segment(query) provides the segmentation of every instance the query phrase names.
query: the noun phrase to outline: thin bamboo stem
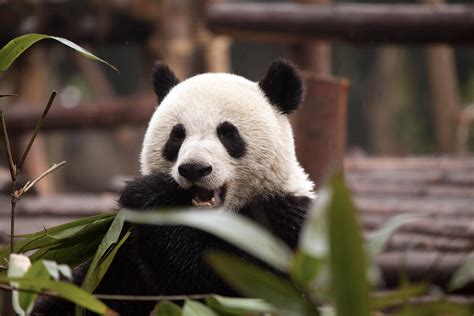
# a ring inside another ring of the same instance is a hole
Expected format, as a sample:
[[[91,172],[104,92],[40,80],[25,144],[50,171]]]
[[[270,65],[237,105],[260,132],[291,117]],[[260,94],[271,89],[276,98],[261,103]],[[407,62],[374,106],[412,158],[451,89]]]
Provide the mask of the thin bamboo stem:
[[[48,113],[57,94],[57,92],[53,91],[43,112],[42,115],[37,122],[34,131],[26,148],[23,154],[17,169],[21,170],[26,159],[34,142],[43,122]]]
[[[54,164],[33,181],[28,181],[24,186],[24,187],[17,191],[15,194],[18,199],[25,193],[29,191],[34,185],[40,181],[45,177],[56,170],[57,169],[63,166],[66,162],[67,161],[63,161],[58,164]]]
[[[1,120],[4,142],[5,149],[7,154],[7,158],[12,181],[16,180],[17,173],[17,169],[13,161],[11,147],[8,134],[4,115],[3,111],[0,111]]]

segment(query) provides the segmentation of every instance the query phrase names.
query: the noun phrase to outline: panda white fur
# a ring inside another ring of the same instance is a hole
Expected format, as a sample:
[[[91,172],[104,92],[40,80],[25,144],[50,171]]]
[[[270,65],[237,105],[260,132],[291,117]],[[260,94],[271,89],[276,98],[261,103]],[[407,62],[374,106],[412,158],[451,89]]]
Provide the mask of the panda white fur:
[[[236,75],[217,73],[201,74],[180,82],[166,64],[156,63],[153,76],[154,91],[161,102],[152,117],[145,135],[141,157],[141,177],[128,183],[121,195],[119,203],[123,207],[144,210],[166,206],[192,206],[210,208],[218,207],[247,216],[265,226],[291,246],[296,246],[300,228],[310,202],[314,197],[313,184],[296,159],[292,130],[287,116],[301,104],[303,93],[303,82],[294,66],[283,59],[277,59],[270,66],[265,77],[258,84]],[[203,261],[202,254],[209,249],[227,251],[261,265],[259,261],[236,248],[206,233],[186,227],[132,225],[132,235],[119,252],[96,292],[110,294],[157,295],[214,293],[225,295],[238,295],[219,278]],[[122,315],[148,315],[154,304],[143,302],[107,301],[108,305]],[[73,304],[50,299],[37,306],[33,315],[73,315]],[[75,281],[80,284],[86,267],[76,273]]]

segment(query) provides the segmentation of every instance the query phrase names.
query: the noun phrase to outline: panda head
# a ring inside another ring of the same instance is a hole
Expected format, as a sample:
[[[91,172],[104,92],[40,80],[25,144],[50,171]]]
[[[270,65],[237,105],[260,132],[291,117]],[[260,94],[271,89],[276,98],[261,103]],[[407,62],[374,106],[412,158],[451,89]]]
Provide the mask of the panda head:
[[[201,74],[180,82],[167,65],[158,62],[154,68],[153,79],[154,89],[160,103],[152,117],[145,135],[141,156],[141,170],[143,175],[159,172],[170,175],[182,188],[192,190],[193,198],[190,204],[201,207],[213,207],[222,206],[229,210],[237,210],[255,198],[275,194],[289,194],[313,197],[313,185],[297,161],[294,148],[293,136],[288,117],[301,103],[304,89],[302,80],[294,66],[283,59],[278,59],[272,63],[263,79],[256,83],[234,74],[212,73]]]

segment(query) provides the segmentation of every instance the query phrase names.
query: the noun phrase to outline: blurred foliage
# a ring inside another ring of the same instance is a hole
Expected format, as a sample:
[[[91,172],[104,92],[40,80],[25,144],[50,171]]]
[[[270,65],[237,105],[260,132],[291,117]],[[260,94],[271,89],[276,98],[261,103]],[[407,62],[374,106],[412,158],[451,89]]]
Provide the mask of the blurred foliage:
[[[84,238],[98,240],[99,247],[97,251],[83,247],[75,248],[71,256],[85,261],[95,257],[81,289],[55,284],[59,281],[37,280],[27,272],[23,278],[7,278],[4,271],[0,276],[0,282],[16,281],[21,288],[33,287],[43,290],[53,290],[58,294],[77,303],[79,296],[71,297],[77,290],[91,292],[99,282],[117,250],[130,234],[122,229],[124,220],[136,223],[155,225],[184,225],[215,234],[225,241],[235,244],[288,276],[276,274],[225,253],[208,252],[206,259],[222,278],[243,295],[252,299],[224,297],[206,294],[200,301],[188,296],[169,297],[149,297],[160,301],[152,315],[257,315],[265,312],[271,315],[312,315],[365,316],[381,310],[389,310],[395,315],[472,315],[473,307],[444,301],[442,296],[438,301],[426,303],[419,302],[412,308],[410,299],[426,293],[427,287],[423,284],[410,284],[403,281],[400,288],[383,295],[373,295],[371,290],[373,281],[370,277],[374,256],[382,250],[389,236],[399,227],[415,217],[406,215],[394,218],[364,241],[350,193],[341,174],[335,174],[312,207],[302,230],[299,244],[294,253],[289,253],[284,243],[256,224],[233,213],[192,210],[166,210],[158,212],[136,212],[124,210],[116,214],[98,215],[52,228],[35,234],[23,235],[14,248],[18,251],[28,249],[35,266],[53,250],[66,252],[71,251],[74,244],[80,244]],[[460,270],[453,281],[454,286],[461,286],[474,279],[473,270],[474,263],[470,259]],[[86,296],[82,296],[84,300],[81,305],[87,308],[105,308]],[[59,264],[78,261],[62,255]],[[171,299],[181,301],[183,305],[171,303]],[[8,251],[6,247],[0,253],[4,256]],[[249,236],[244,239],[237,236]]]

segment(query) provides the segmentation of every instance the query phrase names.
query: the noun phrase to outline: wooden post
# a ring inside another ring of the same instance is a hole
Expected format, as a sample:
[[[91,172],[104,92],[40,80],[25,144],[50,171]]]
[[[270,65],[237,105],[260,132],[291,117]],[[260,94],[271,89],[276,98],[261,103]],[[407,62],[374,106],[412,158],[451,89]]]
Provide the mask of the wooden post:
[[[292,58],[301,69],[311,71],[320,74],[331,74],[331,51],[330,46],[327,42],[321,41],[309,40],[307,41],[301,41],[291,45],[291,50]],[[330,0],[295,0],[295,2],[303,4],[326,4],[330,3]]]
[[[324,172],[331,166],[333,157],[336,159],[335,168],[340,167],[339,160],[342,157],[335,157],[332,155],[321,155],[311,146],[325,146],[320,149],[326,148],[327,144],[333,141],[334,134],[330,135],[319,133],[320,123],[324,125],[318,116],[325,111],[322,107],[328,107],[328,105],[315,102],[317,98],[313,99],[313,93],[320,94],[316,91],[323,86],[317,88],[316,85],[320,85],[320,81],[314,79],[315,77],[307,76],[306,80],[307,82],[306,101],[302,109],[293,117],[291,121],[294,128],[297,132],[295,137],[298,157],[304,168],[310,175],[312,179],[318,186],[323,182],[324,176]],[[290,46],[292,59],[302,70],[321,75],[321,74],[328,75],[331,73],[331,53],[330,46],[326,41],[310,40],[296,42]],[[305,5],[314,4],[328,4],[331,0],[294,0],[294,2]],[[331,111],[329,115],[333,120],[338,118],[333,117],[336,112]],[[321,88],[327,91],[326,88]],[[340,138],[340,135],[335,137]]]
[[[427,47],[426,52],[427,65],[428,75],[427,73],[431,94],[431,102],[433,114],[436,143],[439,151],[445,153],[456,152],[457,122],[460,112],[460,103],[458,91],[458,84],[455,63],[455,59],[452,48],[447,45],[437,45],[432,45]],[[422,3],[431,4],[433,8],[442,7],[444,2],[443,0],[422,0]]]
[[[306,94],[305,101],[302,108],[293,115],[292,120],[294,124],[294,130],[297,156],[304,169],[309,173],[310,177],[316,184],[318,189],[324,182],[328,172],[333,168],[342,168],[342,164],[344,159],[346,146],[346,119],[347,97],[349,82],[344,79],[339,79],[329,76],[318,75],[308,72],[302,72],[306,82]]]
[[[209,5],[222,2],[222,0],[199,0],[192,2],[191,7],[194,13],[193,16],[193,23],[196,30],[197,44],[197,51],[196,53],[199,64],[197,68],[200,72],[231,72],[230,49],[231,41],[229,37],[216,35],[210,32],[206,26],[203,18],[205,15],[206,9]]]
[[[194,67],[196,43],[196,30],[193,29],[191,8],[190,0],[179,1],[163,0],[161,4],[160,31],[161,45],[160,49],[163,60],[171,67],[176,74],[178,78],[182,80],[188,78],[194,71]]]
[[[365,89],[365,100],[367,107],[368,125],[370,132],[369,137],[369,141],[371,149],[375,154],[396,154],[401,152],[400,142],[398,139],[399,132],[396,127],[395,121],[401,98],[399,96],[400,85],[401,63],[403,56],[402,51],[397,46],[385,46],[377,49],[376,55],[369,71],[370,76]]]

